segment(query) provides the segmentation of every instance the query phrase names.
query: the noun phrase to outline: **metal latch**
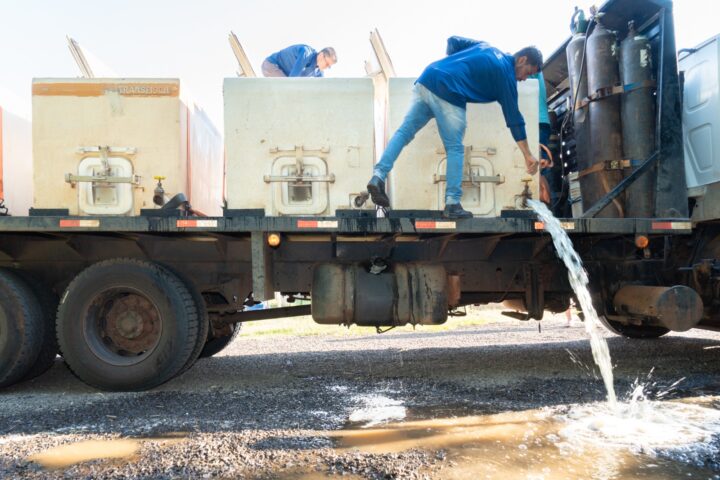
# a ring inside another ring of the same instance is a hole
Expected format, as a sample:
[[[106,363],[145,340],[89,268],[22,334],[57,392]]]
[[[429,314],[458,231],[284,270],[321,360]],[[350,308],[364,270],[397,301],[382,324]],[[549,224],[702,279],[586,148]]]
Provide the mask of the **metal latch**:
[[[471,158],[474,156],[480,156],[477,154],[483,154],[486,156],[496,155],[497,151],[494,147],[488,147],[480,149],[476,149],[472,146],[467,146],[464,150],[464,159],[468,169],[468,174],[463,174],[462,180],[462,184],[479,187],[481,183],[501,184],[505,182],[505,177],[499,174],[494,176],[473,175],[471,164]],[[433,179],[434,183],[446,182],[446,175],[434,174]],[[445,148],[438,148],[435,152],[439,155],[446,155]]]
[[[133,147],[122,147],[94,146],[92,147],[78,147],[76,153],[85,157],[94,156],[99,156],[103,169],[103,173],[99,175],[87,176],[82,176],[69,173],[65,174],[65,182],[70,184],[74,188],[77,183],[92,183],[115,184],[130,184],[135,186],[139,186],[141,182],[141,176],[135,175],[128,177],[112,176],[108,160],[109,155],[124,157],[130,159],[136,154],[137,149]]]
[[[319,149],[307,149],[303,146],[295,146],[294,150],[282,150],[277,147],[270,148],[270,154],[276,154],[275,158],[294,157],[296,161],[296,174],[287,176],[279,175],[264,175],[263,179],[265,183],[278,182],[294,183],[313,182],[335,183],[335,174],[331,174],[323,176],[304,175],[305,166],[303,161],[304,157],[315,157],[325,160],[330,152],[330,147],[323,147]]]
[[[487,156],[492,156],[497,154],[497,149],[493,147],[477,148],[476,149],[473,145],[465,147],[464,154],[466,160],[473,156],[479,156],[479,154],[483,154]],[[439,155],[446,155],[446,151],[443,147],[439,147],[435,152]]]
[[[478,186],[478,184],[483,183],[501,184],[505,183],[505,177],[501,175],[489,176],[473,175],[471,170],[470,175],[463,175],[462,180],[462,184],[467,185],[471,185]],[[446,182],[446,175],[433,174],[433,182],[436,183]]]

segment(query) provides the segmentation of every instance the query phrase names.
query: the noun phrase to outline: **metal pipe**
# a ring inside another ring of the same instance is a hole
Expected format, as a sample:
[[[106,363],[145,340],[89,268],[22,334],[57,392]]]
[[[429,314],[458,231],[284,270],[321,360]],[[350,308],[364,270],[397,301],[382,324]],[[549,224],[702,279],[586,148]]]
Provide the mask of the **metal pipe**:
[[[304,316],[311,315],[311,305],[301,305],[292,307],[281,307],[258,310],[252,310],[244,311],[221,315],[218,319],[218,323],[227,324],[241,323],[246,322],[290,317],[297,316]]]

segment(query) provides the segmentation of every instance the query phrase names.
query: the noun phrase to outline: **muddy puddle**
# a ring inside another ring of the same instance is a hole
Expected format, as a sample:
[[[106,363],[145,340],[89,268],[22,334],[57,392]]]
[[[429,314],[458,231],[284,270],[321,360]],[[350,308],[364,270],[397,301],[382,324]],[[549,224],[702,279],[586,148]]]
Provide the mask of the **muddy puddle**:
[[[445,459],[448,466],[433,477],[447,479],[554,479],[668,479],[689,478],[720,479],[720,396],[706,396],[697,398],[669,401],[619,402],[619,410],[611,409],[607,402],[487,415],[468,415],[464,410],[456,417],[445,409],[440,412],[433,409],[407,410],[405,420],[379,424],[371,418],[370,407],[363,409],[364,422],[348,422],[348,427],[334,436],[338,451],[378,454],[420,449]],[[387,416],[387,410],[381,407],[378,411],[379,417]]]
[[[35,463],[46,469],[53,470],[64,469],[74,465],[97,460],[120,462],[130,462],[136,459],[144,442],[155,442],[168,445],[184,441],[184,436],[175,434],[162,438],[123,438],[104,440],[87,440],[58,446],[31,456],[27,460]]]

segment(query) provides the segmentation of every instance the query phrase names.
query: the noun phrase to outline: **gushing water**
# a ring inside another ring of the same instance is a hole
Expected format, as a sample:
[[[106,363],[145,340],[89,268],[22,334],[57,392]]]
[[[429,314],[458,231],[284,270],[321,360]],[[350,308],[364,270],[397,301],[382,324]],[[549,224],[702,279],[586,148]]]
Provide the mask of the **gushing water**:
[[[572,242],[559,221],[541,201],[529,200],[528,204],[534,209],[545,226],[545,230],[550,233],[559,258],[564,262],[568,271],[568,278],[579,302],[585,318],[583,323],[590,338],[591,347],[594,360],[599,369],[607,391],[607,398],[610,408],[615,409],[617,405],[616,393],[614,388],[612,366],[608,345],[602,334],[602,327],[596,311],[593,306],[588,286],[588,276],[582,265],[582,261],[573,246]]]

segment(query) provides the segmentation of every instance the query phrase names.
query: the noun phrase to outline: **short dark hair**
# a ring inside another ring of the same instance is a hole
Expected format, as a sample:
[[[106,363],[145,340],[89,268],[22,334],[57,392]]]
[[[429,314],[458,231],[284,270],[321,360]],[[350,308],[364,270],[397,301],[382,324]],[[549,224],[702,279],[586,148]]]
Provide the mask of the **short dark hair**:
[[[527,63],[538,68],[542,67],[543,63],[543,55],[537,47],[533,46],[529,46],[520,50],[513,55],[516,60],[523,56],[527,58]]]
[[[322,49],[319,53],[321,53],[327,58],[331,60],[333,61],[331,62],[337,63],[337,56],[334,48],[330,47],[327,47]]]

